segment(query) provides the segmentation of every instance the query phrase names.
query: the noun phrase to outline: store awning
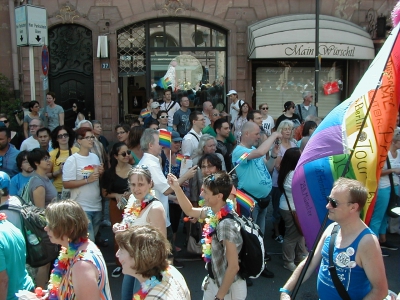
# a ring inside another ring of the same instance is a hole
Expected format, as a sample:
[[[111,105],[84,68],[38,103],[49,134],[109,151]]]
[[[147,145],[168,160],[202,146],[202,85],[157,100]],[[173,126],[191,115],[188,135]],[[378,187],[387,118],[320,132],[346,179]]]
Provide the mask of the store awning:
[[[256,23],[248,27],[248,51],[250,59],[291,58],[315,58],[315,15],[311,14],[300,14],[298,15],[289,15],[270,18]],[[369,34],[360,27],[352,23],[345,20],[330,16],[320,15],[319,28],[319,51],[323,58],[350,59],[358,59],[371,60],[375,57],[375,53],[373,43]]]

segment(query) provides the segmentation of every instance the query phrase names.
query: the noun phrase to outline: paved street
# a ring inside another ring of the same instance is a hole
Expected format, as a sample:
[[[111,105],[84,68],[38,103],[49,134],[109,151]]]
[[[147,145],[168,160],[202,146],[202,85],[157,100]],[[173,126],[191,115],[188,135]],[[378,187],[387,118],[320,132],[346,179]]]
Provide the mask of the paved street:
[[[267,228],[265,240],[268,252],[272,255],[272,260],[268,264],[268,268],[275,273],[275,278],[270,279],[261,277],[253,281],[254,285],[248,288],[248,295],[247,299],[279,299],[279,290],[290,276],[291,272],[282,267],[281,250],[281,244],[280,244],[271,239],[271,229],[270,212],[268,216]],[[190,289],[193,300],[198,300],[202,299],[201,283],[206,273],[204,267],[204,263],[201,259],[188,255],[184,250],[177,256],[184,264],[184,268],[180,270],[185,278]],[[399,251],[389,251],[390,257],[384,257],[387,277],[390,289],[396,292],[400,292],[400,252]],[[115,267],[115,261],[113,251],[112,243],[106,248],[101,248],[107,263],[113,299],[120,299],[120,289],[122,282],[122,275],[118,278],[112,278],[111,273]],[[316,273],[307,282],[303,284],[298,294],[297,299],[318,299],[316,291]],[[388,241],[400,246],[400,235],[388,234]],[[103,235],[111,242],[112,238],[111,228],[102,228]],[[184,237],[182,233],[182,228],[180,228],[178,234],[178,246],[183,247]]]

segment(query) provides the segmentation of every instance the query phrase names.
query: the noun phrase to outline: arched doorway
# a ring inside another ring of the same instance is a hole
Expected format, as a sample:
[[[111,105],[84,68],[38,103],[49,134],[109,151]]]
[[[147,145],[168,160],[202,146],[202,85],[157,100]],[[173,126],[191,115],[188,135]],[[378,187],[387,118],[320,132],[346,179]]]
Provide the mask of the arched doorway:
[[[73,24],[66,24],[49,29],[49,51],[50,57],[49,80],[50,90],[56,93],[56,103],[64,107],[65,113],[65,124],[74,127],[75,118],[72,109],[73,102],[83,102],[85,109],[84,115],[88,119],[94,119],[94,95],[93,72],[93,51],[92,34],[91,30],[79,25]]]

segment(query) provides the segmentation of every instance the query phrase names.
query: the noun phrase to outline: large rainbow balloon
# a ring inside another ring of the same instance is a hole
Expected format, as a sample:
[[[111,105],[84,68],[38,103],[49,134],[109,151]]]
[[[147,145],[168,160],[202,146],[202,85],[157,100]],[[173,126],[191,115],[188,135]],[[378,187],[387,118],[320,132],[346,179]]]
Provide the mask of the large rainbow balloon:
[[[369,224],[375,203],[377,188],[382,168],[386,160],[396,123],[400,100],[400,49],[399,24],[392,32],[349,99],[343,102],[329,113],[313,134],[306,147],[297,165],[292,183],[292,190],[297,213],[308,247],[312,246],[326,214],[327,197],[330,193],[334,182],[338,177],[342,176],[359,180],[369,189],[369,195],[366,206],[362,212],[362,219]],[[365,120],[365,126],[361,126]]]

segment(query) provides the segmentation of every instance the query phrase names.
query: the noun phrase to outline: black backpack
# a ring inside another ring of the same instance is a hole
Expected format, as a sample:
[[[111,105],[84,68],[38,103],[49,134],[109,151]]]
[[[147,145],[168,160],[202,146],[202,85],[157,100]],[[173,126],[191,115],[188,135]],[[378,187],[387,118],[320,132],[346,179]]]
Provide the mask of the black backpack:
[[[249,219],[243,216],[240,217],[236,214],[229,214],[220,220],[222,221],[224,219],[229,218],[234,220],[240,224],[240,231],[243,241],[242,249],[239,254],[239,268],[240,266],[239,275],[243,278],[258,278],[263,271],[265,266],[264,259],[265,252],[264,248],[263,235],[258,225],[254,223]]]
[[[25,239],[26,247],[26,263],[35,268],[43,266],[51,262],[56,259],[59,253],[59,246],[51,242],[44,228],[46,226],[45,209],[37,207],[31,203],[27,203],[21,198],[15,195],[20,201],[23,207],[12,205],[2,205],[1,210],[7,209],[17,211],[20,213],[22,226],[21,231]]]

